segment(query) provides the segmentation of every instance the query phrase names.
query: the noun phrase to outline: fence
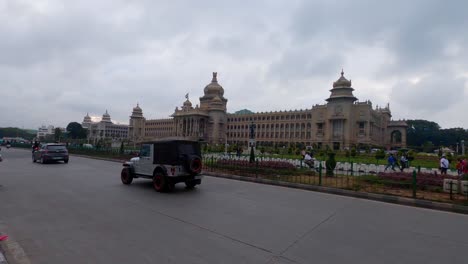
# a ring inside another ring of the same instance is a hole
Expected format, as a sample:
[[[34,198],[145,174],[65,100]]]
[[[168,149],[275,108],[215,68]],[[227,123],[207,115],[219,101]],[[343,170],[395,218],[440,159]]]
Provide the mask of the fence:
[[[333,170],[327,170],[324,161],[316,161],[314,165],[310,167],[301,160],[257,159],[253,163],[249,162],[247,157],[229,157],[217,155],[204,155],[204,170],[208,172],[230,174],[286,182],[345,189],[363,192],[386,194],[428,200],[454,203],[468,205],[468,174],[464,179],[455,175],[442,175],[432,170],[417,168],[406,169],[402,171],[395,167],[396,171],[390,170],[385,171],[385,166],[381,166],[365,164],[342,163],[337,165]]]

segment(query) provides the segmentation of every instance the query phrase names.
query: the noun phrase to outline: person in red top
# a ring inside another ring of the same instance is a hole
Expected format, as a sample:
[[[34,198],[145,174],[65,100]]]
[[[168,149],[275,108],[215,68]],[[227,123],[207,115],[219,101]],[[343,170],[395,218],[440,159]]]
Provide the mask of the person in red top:
[[[460,158],[458,158],[458,163],[457,161],[456,168],[459,176],[461,176],[463,174],[466,169],[466,165],[464,160]]]
[[[463,174],[468,174],[468,161],[465,159],[461,160],[463,161]]]

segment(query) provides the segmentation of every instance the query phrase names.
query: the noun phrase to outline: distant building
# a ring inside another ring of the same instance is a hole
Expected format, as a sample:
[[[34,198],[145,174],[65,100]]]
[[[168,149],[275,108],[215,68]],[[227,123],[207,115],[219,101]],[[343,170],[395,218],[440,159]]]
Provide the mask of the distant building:
[[[38,130],[36,134],[36,139],[38,140],[42,140],[46,138],[48,136],[54,136],[55,134],[55,127],[51,125],[45,126],[46,125],[42,125],[42,126],[38,128]],[[60,128],[61,132],[65,134],[66,130],[65,128]]]
[[[101,139],[109,139],[120,140],[128,138],[128,130],[129,126],[125,124],[114,124],[111,119],[110,115],[109,115],[107,109],[99,122],[93,122],[88,113],[84,118],[82,124],[83,127],[88,129],[88,140],[95,141]]]

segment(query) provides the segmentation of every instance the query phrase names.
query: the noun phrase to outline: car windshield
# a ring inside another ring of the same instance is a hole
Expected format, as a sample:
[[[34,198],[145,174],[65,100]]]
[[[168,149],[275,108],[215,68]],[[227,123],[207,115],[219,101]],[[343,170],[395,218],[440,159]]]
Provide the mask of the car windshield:
[[[66,150],[66,147],[63,145],[50,145],[46,147],[48,148],[46,149],[51,150]]]

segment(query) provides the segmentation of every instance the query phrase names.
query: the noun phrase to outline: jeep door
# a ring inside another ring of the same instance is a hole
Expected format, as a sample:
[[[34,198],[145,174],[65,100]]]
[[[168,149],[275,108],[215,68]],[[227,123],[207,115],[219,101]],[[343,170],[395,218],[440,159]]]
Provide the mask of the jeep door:
[[[153,161],[152,157],[153,149],[153,144],[142,144],[140,151],[138,164],[134,169],[136,174],[150,175],[150,177],[153,173]]]

